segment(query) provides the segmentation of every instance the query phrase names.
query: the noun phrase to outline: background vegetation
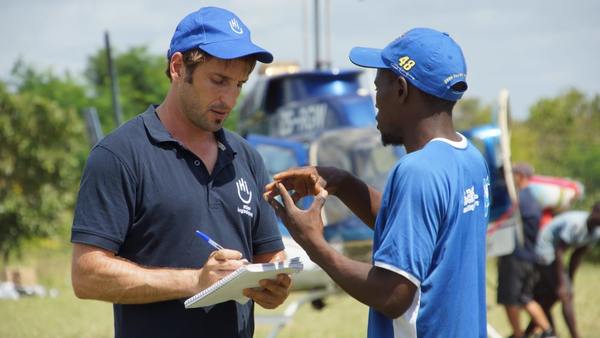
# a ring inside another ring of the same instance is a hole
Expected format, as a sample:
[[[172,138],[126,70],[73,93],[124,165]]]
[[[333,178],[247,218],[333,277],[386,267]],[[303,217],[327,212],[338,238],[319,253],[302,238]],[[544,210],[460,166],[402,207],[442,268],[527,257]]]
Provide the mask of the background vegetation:
[[[69,270],[69,248],[70,224],[80,176],[91,144],[87,138],[82,110],[88,107],[96,107],[105,134],[116,127],[112,109],[104,49],[89,57],[84,74],[57,74],[51,70],[38,70],[22,61],[15,62],[11,78],[0,80],[0,195],[0,269],[10,265],[35,266],[41,285],[59,290],[58,298],[27,299],[17,302],[0,300],[0,336],[39,337],[102,337],[111,335],[112,318],[110,305],[98,302],[83,302],[75,299],[70,289]],[[587,95],[574,88],[548,98],[542,98],[532,106],[526,120],[511,122],[513,160],[531,162],[539,174],[571,177],[585,184],[586,196],[574,207],[587,210],[600,195],[600,94]],[[166,61],[164,57],[150,54],[145,47],[135,47],[115,55],[124,118],[129,119],[144,111],[150,103],[160,103],[168,89],[169,84],[164,72]],[[331,299],[331,305],[322,312],[314,312],[307,307],[293,326],[295,333],[307,331],[306,336],[334,337],[339,330],[348,330],[347,336],[364,336],[367,309],[345,296]],[[582,330],[590,336],[600,328],[593,318],[598,318],[598,300],[592,286],[600,271],[600,244],[585,258],[590,262],[584,265],[581,278],[576,281],[579,294],[577,308],[583,307],[592,319],[581,321]],[[461,101],[454,112],[458,129],[465,129],[477,124],[494,122],[495,105],[472,98]],[[325,317],[328,324],[319,334],[308,332]],[[234,130],[238,115],[234,112],[228,121],[228,127]],[[503,313],[493,320],[495,325],[504,325]]]

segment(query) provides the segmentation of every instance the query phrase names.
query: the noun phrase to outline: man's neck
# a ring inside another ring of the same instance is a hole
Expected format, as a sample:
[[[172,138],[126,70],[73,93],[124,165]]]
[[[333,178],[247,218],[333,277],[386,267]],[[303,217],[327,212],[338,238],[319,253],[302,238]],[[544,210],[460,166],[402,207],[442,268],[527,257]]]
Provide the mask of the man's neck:
[[[177,140],[188,147],[200,144],[216,144],[216,139],[214,133],[200,128],[194,125],[174,102],[167,97],[156,109],[159,118],[169,133]]]
[[[430,140],[437,138],[443,138],[457,142],[461,141],[461,137],[459,136],[454,128],[451,118],[448,116],[433,115],[419,121],[416,125],[409,128],[405,128],[403,135],[404,135],[404,145],[407,151],[410,152],[422,149]]]

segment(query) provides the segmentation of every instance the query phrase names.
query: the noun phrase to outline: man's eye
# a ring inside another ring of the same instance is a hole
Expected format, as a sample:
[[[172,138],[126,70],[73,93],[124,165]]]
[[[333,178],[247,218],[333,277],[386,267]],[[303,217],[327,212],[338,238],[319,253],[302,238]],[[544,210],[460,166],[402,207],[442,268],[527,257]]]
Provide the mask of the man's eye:
[[[225,84],[225,79],[221,78],[212,78],[211,80],[214,84],[219,85]]]

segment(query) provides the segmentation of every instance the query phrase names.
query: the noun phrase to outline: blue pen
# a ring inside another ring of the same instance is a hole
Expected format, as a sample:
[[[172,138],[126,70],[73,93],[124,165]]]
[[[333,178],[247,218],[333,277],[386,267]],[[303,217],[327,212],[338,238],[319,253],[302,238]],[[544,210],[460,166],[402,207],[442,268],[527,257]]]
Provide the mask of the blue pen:
[[[195,231],[195,232],[197,236],[203,239],[204,240],[213,247],[218,250],[220,250],[224,249],[221,245],[216,242],[207,235],[204,233],[198,230]]]

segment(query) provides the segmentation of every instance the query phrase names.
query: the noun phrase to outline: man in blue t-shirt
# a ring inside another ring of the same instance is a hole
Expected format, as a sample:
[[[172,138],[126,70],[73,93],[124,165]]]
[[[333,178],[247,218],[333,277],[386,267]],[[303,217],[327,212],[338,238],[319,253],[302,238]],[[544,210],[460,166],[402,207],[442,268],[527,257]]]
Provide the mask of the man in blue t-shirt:
[[[489,200],[489,179],[487,166],[479,151],[453,128],[452,109],[467,89],[465,61],[461,49],[449,35],[432,29],[418,28],[408,31],[383,49],[355,48],[350,52],[350,60],[357,65],[377,69],[375,81],[378,128],[384,144],[403,145],[408,153],[395,166],[389,175],[383,195],[347,172],[329,167],[293,169],[275,176],[265,195],[284,222],[295,240],[305,249],[312,260],[319,265],[349,294],[370,307],[368,334],[371,338],[402,337],[486,337],[485,264],[485,245]],[[355,261],[342,255],[327,243],[322,234],[323,223],[320,213],[328,193],[337,196],[374,231],[372,264]],[[317,195],[309,210],[299,210],[293,202],[308,194]],[[283,204],[274,199],[281,194]],[[295,190],[290,197],[286,189]]]
[[[91,151],[83,175],[73,223],[71,240],[73,244],[72,281],[75,294],[80,298],[113,302],[115,337],[252,337],[254,329],[253,312],[255,302],[266,308],[275,308],[286,299],[291,282],[289,275],[281,274],[274,280],[261,281],[262,289],[245,289],[244,294],[254,300],[241,305],[231,300],[208,308],[185,309],[182,301],[206,288],[247,262],[269,262],[284,259],[283,246],[274,212],[260,196],[269,176],[258,153],[238,135],[223,129],[223,125],[257,61],[268,63],[274,59],[270,53],[252,43],[249,30],[234,13],[215,7],[206,7],[188,15],[177,26],[167,54],[168,62],[167,74],[172,84],[162,104],[149,107],[146,112],[129,121],[99,142]],[[217,250],[194,235],[196,229],[204,232],[226,249]]]

